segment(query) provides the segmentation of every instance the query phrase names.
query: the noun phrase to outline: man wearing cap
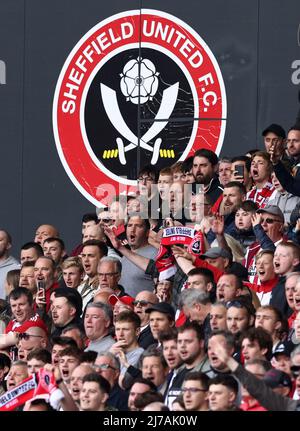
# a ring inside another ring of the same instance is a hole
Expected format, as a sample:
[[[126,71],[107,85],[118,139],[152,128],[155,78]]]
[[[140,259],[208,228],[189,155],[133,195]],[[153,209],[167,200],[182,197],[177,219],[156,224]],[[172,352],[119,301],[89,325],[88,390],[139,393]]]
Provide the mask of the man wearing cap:
[[[280,157],[280,159],[282,159],[286,158],[284,147],[286,136],[285,130],[279,125],[273,123],[265,129],[262,133],[262,135],[264,139],[264,143],[266,151],[267,152],[269,153],[270,147],[274,147],[275,152],[276,156]]]
[[[274,392],[283,396],[288,397],[291,392],[293,386],[292,381],[289,375],[286,373],[280,370],[276,369],[272,369],[268,371],[267,372],[263,378],[263,380]]]
[[[272,359],[271,362],[274,368],[275,368],[286,373],[287,374],[292,378],[292,373],[291,368],[292,364],[291,359],[291,354],[295,347],[292,342],[286,341],[284,342],[280,342],[273,351]]]
[[[255,258],[256,254],[265,249],[275,250],[275,248],[284,238],[283,230],[284,226],[284,215],[278,206],[272,205],[266,205],[263,209],[259,209],[252,217],[252,223],[254,232],[257,240],[248,247],[245,254],[245,258],[243,262],[244,266],[248,269],[248,280],[252,283],[258,284],[257,267],[256,269]]]
[[[157,340],[159,339],[159,332],[167,330],[175,325],[175,312],[173,307],[168,303],[164,302],[160,302],[152,305],[145,310],[149,315],[149,319],[151,332],[154,339]]]
[[[54,336],[60,336],[62,332],[68,325],[72,324],[76,324],[81,327],[82,323],[80,316],[82,312],[82,299],[80,295],[76,289],[65,287],[67,288],[57,288],[53,293],[51,299],[51,309],[50,307],[53,322],[55,327],[51,335]]]
[[[215,268],[216,268],[221,272],[217,274],[214,273],[214,276],[218,275],[218,278],[224,273],[225,269],[228,269],[232,262],[232,254],[226,249],[224,249],[220,247],[212,247],[205,252],[205,253],[200,256],[200,258]],[[209,266],[209,270],[210,268],[213,272],[213,267],[212,270]]]
[[[126,295],[120,297],[114,294],[111,294],[108,298],[108,303],[112,306],[113,310],[113,318],[114,324],[119,313],[126,310],[129,311],[133,311],[133,303],[134,299],[130,296]]]

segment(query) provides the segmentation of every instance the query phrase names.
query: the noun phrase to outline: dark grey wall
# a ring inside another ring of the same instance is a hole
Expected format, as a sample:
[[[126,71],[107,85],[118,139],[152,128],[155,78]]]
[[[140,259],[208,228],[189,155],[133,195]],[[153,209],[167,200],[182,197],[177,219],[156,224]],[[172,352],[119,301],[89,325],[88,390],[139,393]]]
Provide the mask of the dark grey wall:
[[[207,2],[196,0],[145,0],[141,1],[113,0],[107,2],[96,0],[0,0],[0,59],[6,64],[6,84],[0,84],[1,197],[0,224],[13,234],[14,242],[14,254],[17,255],[19,246],[32,238],[37,224],[50,223],[57,225],[69,249],[80,240],[80,220],[83,213],[94,210],[93,206],[79,193],[66,174],[57,153],[52,130],[52,105],[55,86],[62,66],[73,47],[88,30],[105,18],[122,11],[142,7],[162,10],[178,17],[195,29],[206,42],[217,59],[222,72],[226,88],[228,109],[226,134],[221,154],[229,156],[246,152],[249,148],[262,147],[261,130],[272,122],[276,122],[287,128],[293,123],[298,109],[297,94],[300,76],[292,67],[292,63],[300,58],[298,35],[300,16],[299,0],[211,0]]]

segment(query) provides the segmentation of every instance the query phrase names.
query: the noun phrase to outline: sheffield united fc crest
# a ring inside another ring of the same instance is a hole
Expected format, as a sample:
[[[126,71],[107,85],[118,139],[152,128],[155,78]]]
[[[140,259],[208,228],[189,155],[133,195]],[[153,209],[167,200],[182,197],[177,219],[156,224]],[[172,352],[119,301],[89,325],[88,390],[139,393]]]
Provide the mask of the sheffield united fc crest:
[[[83,195],[97,206],[102,206],[103,189],[115,188],[117,194],[136,185],[138,168],[150,164],[160,169],[182,160],[200,148],[207,148],[219,153],[222,146],[226,124],[226,96],[222,76],[216,60],[207,45],[198,34],[185,23],[173,16],[160,11],[143,9],[120,13],[101,22],[84,35],[71,52],[62,69],[56,88],[53,107],[53,125],[56,144],[62,162],[70,178]]]

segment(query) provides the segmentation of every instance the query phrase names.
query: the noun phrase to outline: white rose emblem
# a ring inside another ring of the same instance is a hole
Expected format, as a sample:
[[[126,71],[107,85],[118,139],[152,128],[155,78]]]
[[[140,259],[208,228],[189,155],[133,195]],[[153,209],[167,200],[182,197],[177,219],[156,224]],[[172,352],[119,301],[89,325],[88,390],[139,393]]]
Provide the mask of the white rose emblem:
[[[148,59],[143,59],[139,57],[137,60],[131,60],[127,62],[123,69],[123,73],[120,74],[121,78],[120,86],[121,90],[127,101],[130,101],[135,104],[138,104],[139,98],[141,104],[145,103],[149,100],[152,100],[158,89],[158,80],[157,76],[160,74],[156,71],[155,65]],[[140,69],[140,75],[139,72],[139,67]]]

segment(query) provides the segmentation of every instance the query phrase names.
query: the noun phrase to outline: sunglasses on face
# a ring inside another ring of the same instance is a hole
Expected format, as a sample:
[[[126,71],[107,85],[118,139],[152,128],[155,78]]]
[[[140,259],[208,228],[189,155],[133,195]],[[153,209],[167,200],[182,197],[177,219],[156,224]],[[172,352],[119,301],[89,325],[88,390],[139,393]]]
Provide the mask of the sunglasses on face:
[[[19,339],[29,340],[31,338],[29,337],[34,337],[43,338],[43,337],[39,335],[35,335],[29,334],[25,332],[26,333],[20,333],[19,335]]]
[[[154,304],[148,301],[142,300],[136,300],[135,302],[134,300],[132,304],[135,306],[140,305],[142,307],[148,306],[149,304],[152,305]]]
[[[280,222],[280,220],[269,218],[262,218],[262,223],[265,222],[268,224],[273,224],[275,222]]]
[[[294,378],[295,378],[299,377],[300,373],[300,366],[298,366],[294,365],[296,366],[291,366],[291,371]]]
[[[95,369],[102,370],[106,370],[110,369],[115,370],[117,369],[108,364],[104,364],[98,365],[94,364],[93,367]]]

